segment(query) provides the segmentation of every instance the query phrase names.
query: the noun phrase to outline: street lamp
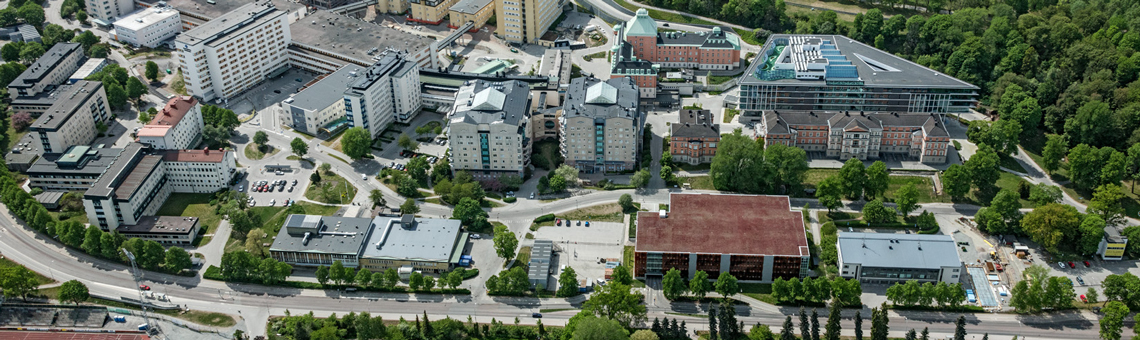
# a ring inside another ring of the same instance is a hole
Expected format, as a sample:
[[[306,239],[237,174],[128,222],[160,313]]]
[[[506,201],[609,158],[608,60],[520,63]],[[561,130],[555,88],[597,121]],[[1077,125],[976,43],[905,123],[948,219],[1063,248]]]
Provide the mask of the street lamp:
[[[53,261],[52,259],[51,264],[49,267],[49,274],[50,274],[53,281],[55,281],[54,277],[54,273],[52,269],[53,266],[54,268],[54,259]]]

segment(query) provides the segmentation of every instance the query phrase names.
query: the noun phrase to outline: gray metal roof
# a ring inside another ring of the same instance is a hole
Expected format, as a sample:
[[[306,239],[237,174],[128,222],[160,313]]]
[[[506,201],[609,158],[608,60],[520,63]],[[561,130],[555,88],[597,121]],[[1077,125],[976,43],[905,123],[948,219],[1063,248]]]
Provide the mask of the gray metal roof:
[[[82,176],[99,175],[109,170],[125,149],[117,148],[100,148],[91,150],[73,165],[57,161],[64,157],[65,153],[45,153],[31,165],[27,172],[30,175],[36,176],[41,175],[65,175]],[[74,146],[66,151],[71,151],[79,146]]]
[[[799,39],[810,41],[831,42],[838,51],[838,55],[842,56],[856,68],[858,79],[867,87],[900,87],[978,89],[976,86],[934,70],[843,36],[829,35],[773,34],[768,39],[760,51],[768,51],[774,49],[778,42]],[[741,80],[741,85],[794,85],[813,86],[827,84],[825,79],[814,80],[794,79],[763,80],[757,77],[757,70],[767,64],[767,60],[754,60],[746,75]],[[763,58],[763,53],[757,58]]]
[[[671,131],[670,136],[673,138],[696,138],[719,137],[720,133],[719,125],[715,123],[713,115],[709,110],[701,110],[685,109],[680,112],[680,118],[679,123],[670,124]]]
[[[491,0],[461,0],[449,8],[450,11],[455,11],[460,13],[469,14],[475,14],[481,9],[485,7],[493,1]]]
[[[839,232],[838,237],[838,244],[840,256],[842,263],[852,263],[867,267],[931,269],[962,266],[957,247],[951,236],[947,235],[902,234],[886,233],[865,233]]]
[[[281,229],[270,248],[271,251],[297,252],[331,254],[345,254],[358,255],[361,248],[367,236],[372,219],[364,218],[306,215],[290,215],[285,224]],[[296,229],[289,227],[293,225],[304,225],[311,228],[307,236],[304,232],[298,233]]]
[[[251,3],[251,0],[214,0],[212,4],[202,0],[136,0],[136,2],[149,3],[151,8],[155,6],[160,2],[164,2],[169,6],[178,10],[182,15],[181,19],[197,22],[207,21],[216,18],[232,11],[240,7]],[[291,11],[299,9],[305,6],[296,1],[290,0],[272,0],[271,3],[280,10]],[[257,2],[267,2],[264,0],[258,0]]]
[[[530,280],[545,280],[550,273],[550,269],[553,251],[553,242],[550,240],[535,240],[532,247],[530,261],[528,267],[528,276]]]
[[[602,119],[618,117],[627,118],[639,121],[641,113],[638,108],[638,90],[632,79],[627,77],[608,79],[603,82],[616,90],[616,99],[613,104],[605,103],[590,103],[589,89],[599,83],[603,83],[601,79],[584,77],[573,79],[566,93],[563,112],[564,117],[573,117],[584,116],[596,119]],[[604,92],[599,89],[594,92]]]
[[[366,53],[374,47],[383,50],[389,48],[407,52],[413,55],[417,52],[425,49],[435,41],[428,37],[362,21],[323,10],[319,10],[293,23],[289,27],[292,43],[302,45],[366,63],[371,63],[373,56]]]
[[[330,106],[335,102],[343,100],[343,94],[349,87],[352,83],[360,78],[359,74],[364,73],[364,68],[354,64],[348,64],[333,73],[326,76],[314,84],[306,88],[292,97],[293,101],[287,105],[311,111],[320,110]]]
[[[108,166],[107,170],[84,194],[85,198],[100,199],[105,199],[110,197],[135,166],[135,159],[143,155],[147,149],[143,144],[137,143],[129,143],[125,148],[117,150],[122,150],[117,158]]]
[[[15,79],[9,85],[9,87],[17,88],[24,87],[31,87],[42,80],[49,73],[56,68],[62,66],[61,64],[64,59],[74,53],[82,53],[81,45],[78,43],[57,43],[49,49],[38,59]],[[81,57],[79,61],[80,64],[86,59]],[[79,63],[75,65],[67,65],[70,67],[78,67]]]
[[[380,52],[379,59],[374,64],[369,67],[353,82],[348,90],[344,91],[345,94],[361,95],[376,82],[382,79],[386,76],[400,76],[413,68],[415,64],[411,62],[407,59],[405,54],[390,50]]]
[[[468,81],[456,94],[454,110],[450,119],[475,124],[488,124],[499,122],[504,124],[517,126],[529,117],[530,97],[530,87],[524,82],[519,81],[491,82],[483,80]]]
[[[405,223],[401,221],[401,217],[379,216],[372,220],[370,236],[360,255],[361,258],[423,261],[440,262],[449,262],[453,253],[457,250],[462,251],[464,240],[460,240],[461,224],[460,220],[425,218],[414,218],[413,223]]]
[[[93,81],[81,80],[71,85],[66,87],[60,87],[55,96],[55,101],[28,129],[35,131],[56,131],[78,111],[90,98],[98,93],[102,88],[102,82],[98,81]],[[89,119],[89,117],[79,117],[83,119]]]
[[[244,30],[251,29],[258,26],[262,23],[275,19],[280,15],[285,15],[284,11],[277,10],[271,2],[259,3],[253,2],[242,6],[214,18],[206,23],[184,32],[177,36],[176,40],[177,44],[210,44],[222,37],[232,34],[237,34]]]

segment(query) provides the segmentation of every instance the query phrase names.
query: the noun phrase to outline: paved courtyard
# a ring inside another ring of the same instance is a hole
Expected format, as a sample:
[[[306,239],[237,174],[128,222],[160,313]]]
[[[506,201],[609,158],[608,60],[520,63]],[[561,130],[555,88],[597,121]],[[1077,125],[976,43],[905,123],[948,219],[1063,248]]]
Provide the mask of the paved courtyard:
[[[604,263],[599,263],[599,259],[610,258],[621,259],[628,226],[622,223],[606,222],[591,222],[589,228],[583,224],[578,226],[578,220],[571,221],[573,225],[567,226],[567,221],[563,219],[563,226],[552,226],[540,228],[535,234],[535,239],[546,239],[555,242],[558,268],[564,265],[574,268],[579,279],[589,279],[593,281],[604,277],[605,268]],[[561,269],[554,271],[551,282],[556,282]]]

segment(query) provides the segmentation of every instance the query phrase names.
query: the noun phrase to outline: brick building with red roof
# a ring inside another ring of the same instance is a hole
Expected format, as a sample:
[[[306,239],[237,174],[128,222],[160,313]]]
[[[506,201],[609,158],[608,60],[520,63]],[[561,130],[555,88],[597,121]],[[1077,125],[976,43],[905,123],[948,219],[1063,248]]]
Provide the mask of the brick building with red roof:
[[[666,212],[640,212],[637,217],[637,241],[634,257],[634,275],[639,278],[662,275],[673,267],[680,271],[683,277],[691,279],[696,271],[705,271],[712,279],[725,270],[741,281],[770,282],[776,277],[795,278],[807,276],[810,257],[802,213],[791,210],[790,199],[786,196],[675,193],[670,195],[670,209]]]

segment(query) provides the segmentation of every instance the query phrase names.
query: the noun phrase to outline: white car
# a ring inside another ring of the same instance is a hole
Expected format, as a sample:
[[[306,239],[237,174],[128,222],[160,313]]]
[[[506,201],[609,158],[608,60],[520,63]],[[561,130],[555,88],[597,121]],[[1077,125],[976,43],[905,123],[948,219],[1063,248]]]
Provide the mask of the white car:
[[[470,238],[475,239],[481,239],[481,236],[478,234],[472,234],[471,233]]]
[[[1066,268],[1066,264],[1063,262],[1058,262],[1059,267],[1063,269]]]

